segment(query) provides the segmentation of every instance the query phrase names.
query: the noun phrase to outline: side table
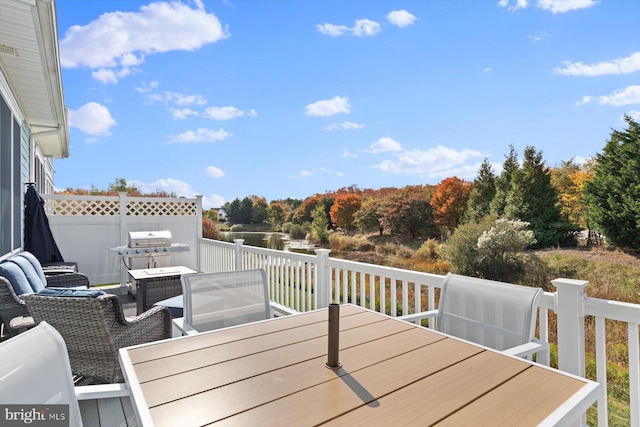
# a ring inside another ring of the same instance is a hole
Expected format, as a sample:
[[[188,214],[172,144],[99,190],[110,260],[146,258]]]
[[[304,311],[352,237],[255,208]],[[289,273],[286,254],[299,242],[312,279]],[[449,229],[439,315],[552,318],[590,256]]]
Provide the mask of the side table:
[[[159,301],[182,294],[182,290],[180,278],[182,274],[191,274],[197,272],[184,266],[172,266],[174,267],[153,268],[145,269],[129,270],[128,273],[131,278],[136,290],[136,295],[137,315],[141,314],[153,306],[153,304]]]

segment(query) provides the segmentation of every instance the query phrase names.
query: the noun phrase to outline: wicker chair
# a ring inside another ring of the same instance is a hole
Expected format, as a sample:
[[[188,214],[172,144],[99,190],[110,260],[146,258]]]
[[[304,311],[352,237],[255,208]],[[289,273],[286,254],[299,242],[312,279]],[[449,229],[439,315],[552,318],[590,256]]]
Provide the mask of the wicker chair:
[[[167,308],[155,307],[132,319],[125,318],[120,300],[116,295],[103,294],[94,298],[48,296],[36,294],[24,295],[24,301],[36,323],[45,321],[55,328],[65,340],[73,374],[90,379],[97,383],[104,382],[108,383],[123,382],[123,375],[120,368],[118,354],[120,348],[168,338],[171,336],[171,316]]]
[[[16,274],[28,272],[29,276],[23,276],[23,281],[29,282],[29,287],[20,287],[13,283],[0,272],[0,318],[3,328],[3,334],[5,338],[11,337],[35,325],[21,297],[26,293],[36,292],[46,287],[51,288],[89,288],[89,278],[83,273],[68,273],[50,276],[46,276],[37,259],[31,254],[26,251],[3,260],[0,264],[5,267],[12,266]]]

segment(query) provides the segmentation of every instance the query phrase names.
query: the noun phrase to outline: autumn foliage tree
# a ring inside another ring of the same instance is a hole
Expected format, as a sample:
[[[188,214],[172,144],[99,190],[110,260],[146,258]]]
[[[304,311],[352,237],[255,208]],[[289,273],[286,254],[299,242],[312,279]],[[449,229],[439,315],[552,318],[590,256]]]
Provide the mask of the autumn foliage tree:
[[[469,197],[472,187],[472,183],[456,177],[451,177],[443,180],[436,186],[430,200],[430,203],[434,210],[434,216],[435,223],[451,232],[457,227],[463,217],[466,210]]]
[[[343,194],[336,196],[333,204],[330,209],[330,215],[332,223],[337,227],[348,230],[352,230],[354,227],[355,215],[362,205],[362,197],[356,194],[351,193],[349,194]]]
[[[435,224],[433,220],[433,209],[429,202],[431,197],[424,187],[420,186],[410,186],[405,188],[394,196],[388,206],[383,215],[382,222],[384,227],[394,234],[408,234],[413,240],[420,236],[427,236],[433,233]]]

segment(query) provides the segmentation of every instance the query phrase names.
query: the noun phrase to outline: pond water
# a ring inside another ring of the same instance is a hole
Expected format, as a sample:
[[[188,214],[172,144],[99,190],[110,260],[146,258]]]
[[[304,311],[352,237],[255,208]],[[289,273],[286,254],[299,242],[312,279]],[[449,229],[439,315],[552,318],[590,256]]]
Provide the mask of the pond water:
[[[311,244],[306,240],[296,240],[290,239],[288,234],[273,232],[221,232],[220,239],[228,242],[232,242],[236,239],[244,239],[244,244],[253,246],[262,247],[270,249],[281,250],[309,254],[315,254],[314,250],[315,246]]]

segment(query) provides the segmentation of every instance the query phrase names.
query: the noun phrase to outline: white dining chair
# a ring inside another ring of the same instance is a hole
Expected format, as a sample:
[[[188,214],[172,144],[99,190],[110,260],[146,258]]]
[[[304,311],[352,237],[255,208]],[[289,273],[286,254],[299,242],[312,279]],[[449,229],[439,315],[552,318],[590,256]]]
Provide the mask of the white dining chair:
[[[547,343],[534,339],[538,307],[543,293],[542,289],[459,275],[448,273],[443,281],[440,293],[438,309],[399,317],[402,319],[410,321],[426,318],[434,319],[436,323],[435,330],[516,356],[526,357],[549,348]]]
[[[74,386],[72,373],[65,343],[62,337],[52,326],[44,321],[27,331],[0,343],[0,405],[16,405],[29,409],[35,405],[68,405],[68,413],[64,414],[70,427],[83,426],[83,422],[88,425],[99,425],[100,420],[108,419],[121,425],[135,424],[135,417],[129,398],[129,391],[124,383],[98,385]],[[57,417],[49,419],[60,419],[61,415],[50,406],[50,411],[40,412],[42,417]],[[98,414],[101,403],[108,401],[109,410]],[[125,413],[121,399],[128,403],[129,413]],[[119,412],[113,408],[119,408]]]
[[[273,318],[273,312],[269,297],[269,292],[267,278],[265,271],[261,269],[238,270],[226,272],[188,274],[181,277],[183,293],[183,301],[184,305],[183,318],[174,319],[174,325],[180,333],[186,335]]]

